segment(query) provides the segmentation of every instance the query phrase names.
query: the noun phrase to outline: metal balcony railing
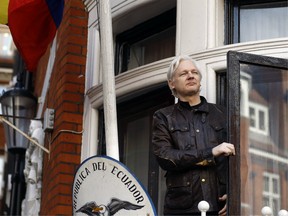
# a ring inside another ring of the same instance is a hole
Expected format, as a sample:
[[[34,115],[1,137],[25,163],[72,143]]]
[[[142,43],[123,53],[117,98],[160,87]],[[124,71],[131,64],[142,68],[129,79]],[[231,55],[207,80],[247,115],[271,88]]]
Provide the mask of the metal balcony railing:
[[[209,206],[208,202],[204,201],[201,201],[200,203],[199,201],[198,208],[201,213],[201,216],[206,216],[206,212],[209,210]],[[261,210],[262,215],[265,216],[273,216],[273,212],[271,208],[267,206],[264,206]],[[278,213],[278,215],[276,216],[288,216],[288,211],[284,209],[281,209]]]

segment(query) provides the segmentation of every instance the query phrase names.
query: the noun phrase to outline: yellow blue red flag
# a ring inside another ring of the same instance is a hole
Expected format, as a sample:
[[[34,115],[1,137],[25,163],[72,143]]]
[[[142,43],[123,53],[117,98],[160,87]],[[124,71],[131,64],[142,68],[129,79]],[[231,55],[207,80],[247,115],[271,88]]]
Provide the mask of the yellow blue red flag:
[[[27,70],[32,71],[30,72],[36,71],[39,60],[46,51],[48,46],[51,42],[55,36],[57,30],[62,20],[63,13],[64,7],[64,0],[10,0],[8,7],[8,24],[14,43],[23,59],[26,65]]]

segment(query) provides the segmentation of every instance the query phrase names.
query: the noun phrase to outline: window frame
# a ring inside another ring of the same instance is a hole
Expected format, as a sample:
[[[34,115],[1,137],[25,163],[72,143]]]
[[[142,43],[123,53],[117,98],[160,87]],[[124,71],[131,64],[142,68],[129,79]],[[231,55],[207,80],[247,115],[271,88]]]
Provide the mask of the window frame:
[[[263,173],[263,190],[262,194],[263,198],[263,205],[273,206],[274,207],[273,210],[276,211],[280,209],[281,198],[280,187],[280,180],[281,180],[280,176],[273,173],[265,172]],[[264,183],[265,183],[264,180],[266,178],[268,178],[268,191],[265,190]],[[276,180],[277,186],[277,193],[274,192],[273,181],[274,180]],[[275,208],[273,200],[277,200],[277,205]],[[269,203],[268,204],[264,203],[264,199],[267,199]],[[274,213],[276,213],[275,211]]]
[[[250,125],[249,127],[251,131],[258,133],[260,133],[264,135],[268,135],[269,133],[268,129],[269,121],[268,107],[264,106],[264,105],[253,102],[250,101],[249,104],[249,111],[251,107],[252,108],[253,108],[255,112],[255,115],[253,119],[255,122],[255,126]],[[262,112],[264,113],[264,122],[265,128],[263,129],[261,129],[259,121],[260,121],[259,113]],[[252,116],[250,114],[250,110],[249,113],[249,117],[251,121]]]
[[[229,158],[229,166],[228,201],[228,215],[241,215],[241,175],[240,171],[241,169],[241,154],[236,154],[241,152],[240,141],[240,88],[240,64],[250,64],[259,65],[278,68],[287,70],[288,59],[278,58],[268,56],[264,56],[241,52],[235,51],[228,51],[227,56],[227,91],[228,99],[227,97],[228,123],[228,142],[233,143],[235,147],[236,155],[233,157]]]
[[[225,35],[224,44],[226,45],[230,44],[239,43],[240,37],[240,24],[239,26],[240,20],[240,6],[246,5],[259,4],[277,2],[284,2],[286,1],[280,0],[225,0]],[[288,6],[288,2],[286,2],[287,6]]]
[[[127,71],[128,67],[128,63],[129,49],[130,45],[140,41],[151,36],[161,32],[176,25],[176,7],[171,9],[136,26],[124,32],[119,34],[116,36],[115,59],[115,75],[118,75]],[[176,31],[175,33],[175,39],[176,37]]]

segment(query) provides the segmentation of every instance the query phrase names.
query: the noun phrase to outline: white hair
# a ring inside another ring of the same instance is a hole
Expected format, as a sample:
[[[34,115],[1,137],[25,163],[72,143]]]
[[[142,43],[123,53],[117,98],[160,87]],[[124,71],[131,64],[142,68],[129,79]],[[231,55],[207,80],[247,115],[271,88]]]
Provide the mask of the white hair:
[[[175,73],[181,61],[186,60],[187,60],[191,61],[199,73],[200,75],[200,81],[202,78],[202,73],[197,63],[194,59],[187,55],[179,55],[174,58],[170,64],[167,74],[167,81],[168,81],[172,80]],[[172,95],[174,95],[176,98],[177,93],[175,89],[171,89]]]

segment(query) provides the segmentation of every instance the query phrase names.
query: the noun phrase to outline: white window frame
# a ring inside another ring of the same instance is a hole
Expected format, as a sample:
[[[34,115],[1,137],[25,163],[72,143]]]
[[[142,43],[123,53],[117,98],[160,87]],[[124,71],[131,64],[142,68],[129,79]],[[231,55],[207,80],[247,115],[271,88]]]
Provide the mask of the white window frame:
[[[275,210],[279,210],[280,208],[281,199],[280,190],[280,179],[279,175],[274,173],[264,172],[263,175],[263,197],[267,198],[268,202],[268,206],[270,206]],[[275,193],[273,190],[273,180],[276,180],[277,182],[277,192],[279,193]],[[264,182],[264,178],[268,178],[268,191],[265,191]],[[278,205],[276,206],[272,206],[274,205],[273,200],[277,200]]]
[[[252,102],[250,100],[249,105],[249,118],[251,119],[252,117],[250,115],[250,108],[253,108],[255,111],[255,118],[254,116],[255,123],[255,127],[254,127],[250,125],[250,129],[251,131],[265,135],[268,135],[269,133],[269,112],[268,107],[258,103]],[[261,112],[261,110],[264,114],[264,122],[265,128],[263,129],[260,128],[259,121],[259,112]]]

